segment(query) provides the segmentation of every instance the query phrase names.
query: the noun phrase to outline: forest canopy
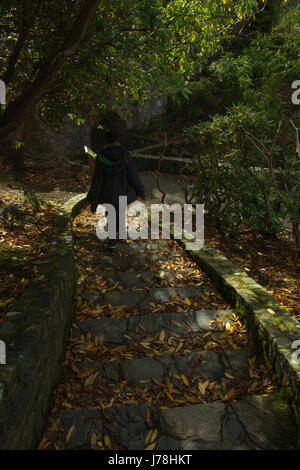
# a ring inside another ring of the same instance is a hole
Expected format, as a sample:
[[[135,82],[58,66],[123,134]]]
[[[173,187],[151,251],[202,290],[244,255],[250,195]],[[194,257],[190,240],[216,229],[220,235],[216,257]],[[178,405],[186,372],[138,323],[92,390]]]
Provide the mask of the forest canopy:
[[[187,96],[190,77],[202,68],[208,54],[213,54],[220,46],[220,42],[224,37],[241,32],[257,21],[262,24],[272,9],[271,2],[251,0],[204,0],[118,0],[114,2],[107,0],[54,0],[50,2],[38,0],[5,0],[0,3],[0,79],[5,82],[7,89],[7,105],[2,107],[0,130],[0,139],[10,134],[20,127],[36,108],[47,119],[57,123],[67,113],[74,113],[79,119],[85,117],[92,109],[96,111],[107,98],[119,99],[124,96],[130,101],[140,102],[165,90]]]

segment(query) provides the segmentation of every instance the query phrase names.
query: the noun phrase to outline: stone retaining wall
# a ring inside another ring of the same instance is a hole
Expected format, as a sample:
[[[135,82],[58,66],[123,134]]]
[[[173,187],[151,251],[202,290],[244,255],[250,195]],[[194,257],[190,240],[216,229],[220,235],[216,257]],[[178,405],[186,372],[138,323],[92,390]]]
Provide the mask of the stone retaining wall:
[[[46,263],[41,266],[37,275],[34,280],[30,282],[21,295],[13,304],[0,327],[0,339],[6,343],[6,365],[0,364],[0,450],[20,450],[35,449],[40,440],[53,391],[58,380],[61,362],[64,356],[67,334],[69,328],[73,310],[74,282],[74,257],[72,227],[71,219],[85,205],[85,195],[79,195],[72,198],[58,211],[54,223],[52,240]]]
[[[290,402],[300,424],[300,324],[291,315],[271,294],[225,257],[212,248],[204,247],[199,251],[187,251],[190,257],[209,275],[224,298],[229,302],[239,315],[246,326],[250,337],[253,341],[258,352],[263,354],[272,379],[279,387],[283,397]],[[184,248],[185,240],[177,240]]]

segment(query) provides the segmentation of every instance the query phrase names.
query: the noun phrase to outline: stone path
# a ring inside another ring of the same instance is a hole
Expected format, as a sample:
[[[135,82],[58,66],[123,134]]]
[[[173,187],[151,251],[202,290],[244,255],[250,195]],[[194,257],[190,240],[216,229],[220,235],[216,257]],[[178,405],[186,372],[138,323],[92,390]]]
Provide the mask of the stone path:
[[[174,241],[155,241],[143,240],[122,242],[116,250],[109,252],[105,243],[95,237],[96,220],[85,210],[75,221],[78,281],[76,306],[63,375],[55,394],[55,402],[40,448],[154,450],[233,449],[296,449],[296,429],[287,407],[281,402],[264,365],[255,354],[244,327],[235,314],[217,292],[207,276],[194,264]]]

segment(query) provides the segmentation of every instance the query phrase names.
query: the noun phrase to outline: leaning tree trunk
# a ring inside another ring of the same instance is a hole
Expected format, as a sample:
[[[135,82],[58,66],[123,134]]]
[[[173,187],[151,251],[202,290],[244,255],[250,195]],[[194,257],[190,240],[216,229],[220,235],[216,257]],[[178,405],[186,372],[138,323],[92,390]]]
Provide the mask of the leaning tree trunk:
[[[86,34],[88,23],[94,14],[99,3],[99,0],[85,0],[84,4],[77,17],[68,35],[61,48],[52,51],[47,61],[41,68],[37,77],[21,95],[8,105],[1,119],[0,134],[0,139],[8,135],[19,127],[27,119],[34,108],[43,95],[60,66],[65,59],[75,54],[79,47],[82,40]]]
[[[35,115],[33,111],[30,116],[26,119],[22,126],[20,138],[22,142],[21,146],[13,152],[12,157],[12,166],[13,170],[18,171],[23,171],[24,169],[25,157],[24,153],[26,148],[30,141],[34,131],[36,123]]]
[[[292,225],[292,229],[293,233],[294,243],[297,249],[300,249],[300,237],[299,226],[297,222],[293,222]]]

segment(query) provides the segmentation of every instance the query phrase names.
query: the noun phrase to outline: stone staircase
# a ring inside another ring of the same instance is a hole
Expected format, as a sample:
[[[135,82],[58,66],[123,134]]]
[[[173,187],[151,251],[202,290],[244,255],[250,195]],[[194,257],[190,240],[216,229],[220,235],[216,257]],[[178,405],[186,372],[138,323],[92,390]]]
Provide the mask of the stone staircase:
[[[78,280],[77,305],[66,358],[64,374],[56,391],[55,403],[40,448],[133,450],[284,449],[295,449],[297,445],[294,421],[288,409],[279,399],[275,387],[271,384],[264,364],[257,358],[243,326],[206,276],[174,241],[156,240],[123,241],[112,253],[94,234],[95,220],[85,211],[75,222]]]

